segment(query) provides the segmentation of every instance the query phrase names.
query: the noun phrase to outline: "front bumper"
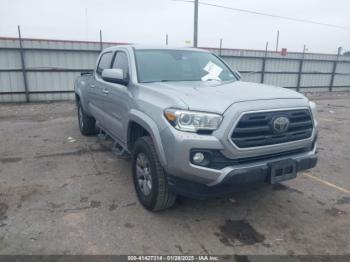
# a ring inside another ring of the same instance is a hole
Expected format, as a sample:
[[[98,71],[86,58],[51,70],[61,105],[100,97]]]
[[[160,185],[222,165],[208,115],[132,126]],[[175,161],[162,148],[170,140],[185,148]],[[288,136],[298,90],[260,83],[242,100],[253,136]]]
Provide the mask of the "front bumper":
[[[251,186],[255,184],[263,184],[268,182],[269,172],[269,162],[267,162],[251,166],[236,168],[231,167],[222,174],[222,178],[219,183],[217,183],[213,186],[209,186],[184,179],[174,176],[168,175],[168,184],[170,188],[174,193],[185,196],[198,199],[203,199],[226,196],[240,189]],[[298,172],[315,167],[317,160],[317,154],[311,153],[301,157],[290,157],[287,159],[292,159],[296,161],[297,171]]]
[[[164,167],[169,177],[182,180],[189,181],[211,187],[221,184],[236,184],[260,182],[265,181],[267,175],[269,163],[286,159],[293,159],[297,164],[297,171],[305,170],[314,167],[317,161],[316,150],[316,143],[311,141],[307,146],[311,148],[305,152],[293,154],[279,154],[275,152],[274,157],[267,159],[249,162],[240,164],[230,165],[220,169],[216,169],[195,165],[190,162],[191,149],[207,149],[223,151],[224,147],[218,138],[213,135],[200,135],[192,133],[181,132],[174,129],[167,128],[161,132],[162,143],[163,143],[167,161],[167,165]],[[280,150],[285,152],[291,150],[281,146]],[[170,178],[169,184],[174,184]]]

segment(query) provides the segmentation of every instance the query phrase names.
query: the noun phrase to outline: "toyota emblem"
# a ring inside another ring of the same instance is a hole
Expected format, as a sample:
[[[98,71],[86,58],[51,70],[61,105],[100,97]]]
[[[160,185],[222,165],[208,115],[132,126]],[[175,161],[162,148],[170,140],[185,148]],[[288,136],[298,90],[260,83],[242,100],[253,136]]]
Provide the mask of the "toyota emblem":
[[[276,118],[275,118],[272,123],[273,129],[276,133],[283,133],[287,131],[289,127],[290,122],[288,118],[283,116],[281,116]]]

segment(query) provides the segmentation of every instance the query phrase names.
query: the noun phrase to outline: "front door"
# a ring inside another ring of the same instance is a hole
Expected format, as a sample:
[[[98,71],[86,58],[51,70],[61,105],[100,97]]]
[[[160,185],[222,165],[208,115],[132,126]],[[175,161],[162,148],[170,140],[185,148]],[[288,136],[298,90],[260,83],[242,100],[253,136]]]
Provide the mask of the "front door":
[[[125,143],[126,141],[127,117],[132,100],[132,95],[128,86],[122,85],[123,84],[109,83],[105,82],[104,87],[105,97],[107,98],[105,106],[105,110],[108,114],[108,120],[109,122],[107,127],[114,137],[121,141],[119,142]],[[123,51],[117,51],[115,58],[112,65],[112,68],[122,69],[125,78],[129,78],[129,61],[127,53]]]

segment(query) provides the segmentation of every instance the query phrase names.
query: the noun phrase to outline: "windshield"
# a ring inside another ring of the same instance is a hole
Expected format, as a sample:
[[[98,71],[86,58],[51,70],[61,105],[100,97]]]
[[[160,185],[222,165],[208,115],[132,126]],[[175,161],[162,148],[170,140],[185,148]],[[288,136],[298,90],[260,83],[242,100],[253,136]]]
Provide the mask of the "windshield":
[[[229,68],[214,55],[210,53],[197,51],[185,50],[136,50],[136,60],[139,82],[144,83],[151,82],[174,81],[208,81],[212,80],[223,81],[232,81],[237,79]]]

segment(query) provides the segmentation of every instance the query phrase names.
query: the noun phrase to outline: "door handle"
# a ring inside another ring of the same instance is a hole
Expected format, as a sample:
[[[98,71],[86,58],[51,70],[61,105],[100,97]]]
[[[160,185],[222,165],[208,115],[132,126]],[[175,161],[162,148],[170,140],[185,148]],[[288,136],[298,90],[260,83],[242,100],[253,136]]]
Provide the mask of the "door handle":
[[[95,88],[96,87],[93,83],[92,85],[91,83],[90,88]]]
[[[109,90],[107,89],[103,89],[103,93],[107,95],[109,94]]]

